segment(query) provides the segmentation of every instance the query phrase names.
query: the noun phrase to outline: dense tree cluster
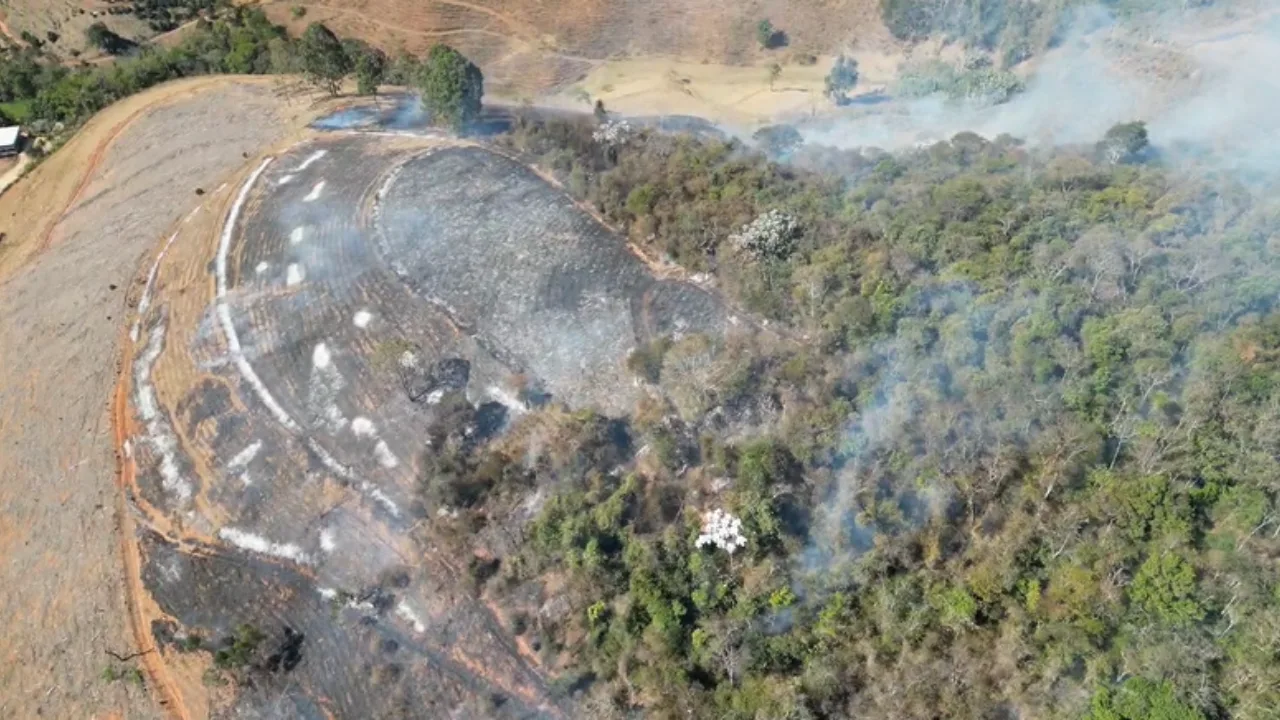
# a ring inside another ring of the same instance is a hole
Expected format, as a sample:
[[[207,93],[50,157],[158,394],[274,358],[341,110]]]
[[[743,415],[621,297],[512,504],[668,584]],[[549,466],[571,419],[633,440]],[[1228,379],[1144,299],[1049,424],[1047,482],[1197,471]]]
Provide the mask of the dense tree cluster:
[[[465,128],[479,116],[483,91],[483,76],[478,67],[454,49],[444,45],[433,46],[424,61],[417,84],[421,91],[422,102],[432,115],[435,122],[459,130]]]
[[[522,471],[488,483],[457,518],[437,515],[436,524],[462,529],[456,540],[500,565],[484,585],[552,668],[579,674],[582,702],[600,717],[641,708],[652,717],[800,718],[815,717],[1264,718],[1280,709],[1280,574],[1273,559],[1280,550],[1280,319],[1274,194],[1204,172],[1163,167],[1151,151],[1113,163],[1108,144],[1032,152],[1014,139],[969,135],[903,154],[802,147],[781,167],[733,142],[641,132],[611,155],[591,139],[592,123],[523,122],[505,142],[540,164],[639,244],[716,279],[730,301],[774,320],[767,329],[660,338],[637,349],[629,364],[650,395],[630,416],[612,420],[560,410],[532,413],[503,443],[473,452]],[[787,256],[766,258],[735,252],[730,236],[775,209],[795,218],[799,231]],[[707,513],[718,508],[740,520],[746,547],[732,555],[697,546]],[[1130,125],[1110,134],[1127,142],[1142,134]]]
[[[36,133],[50,133],[60,123],[64,133],[110,103],[167,80],[203,74],[273,74],[300,73],[325,90],[336,95],[345,80],[354,73],[359,94],[375,94],[379,86],[386,83],[435,88],[439,94],[426,96],[427,105],[443,124],[465,123],[477,115],[484,82],[477,67],[448,47],[438,46],[424,62],[408,54],[391,61],[383,52],[360,41],[340,38],[322,24],[311,24],[300,38],[290,38],[283,27],[272,24],[259,8],[220,6],[214,19],[200,19],[174,48],[137,47],[99,23],[88,28],[89,40],[119,57],[108,65],[68,67],[33,47],[0,53],[0,102],[16,120],[32,125]],[[430,58],[445,57],[446,61],[434,64]],[[433,68],[444,68],[432,76]]]
[[[146,21],[151,29],[156,32],[164,32],[172,30],[204,13],[211,12],[224,3],[219,0],[133,0],[129,7],[138,18]]]

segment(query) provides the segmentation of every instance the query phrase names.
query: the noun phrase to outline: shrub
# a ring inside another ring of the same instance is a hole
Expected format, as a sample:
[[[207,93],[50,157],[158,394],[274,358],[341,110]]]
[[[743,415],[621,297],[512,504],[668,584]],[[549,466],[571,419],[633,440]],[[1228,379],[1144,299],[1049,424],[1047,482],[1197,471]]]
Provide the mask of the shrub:
[[[762,19],[757,23],[756,30],[756,36],[758,44],[764,49],[770,49],[773,40],[774,28],[770,20],[766,19]]]

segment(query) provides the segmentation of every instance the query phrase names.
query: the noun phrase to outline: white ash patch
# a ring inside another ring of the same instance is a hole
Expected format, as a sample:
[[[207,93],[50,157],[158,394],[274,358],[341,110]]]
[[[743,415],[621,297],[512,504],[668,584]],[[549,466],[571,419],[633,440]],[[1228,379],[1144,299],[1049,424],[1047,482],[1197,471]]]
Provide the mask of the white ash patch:
[[[403,601],[397,605],[396,614],[411,625],[416,633],[421,634],[426,631],[425,625],[416,612]]]
[[[426,397],[426,401],[428,405],[436,405],[441,401],[445,393],[443,388],[431,391]]]
[[[312,563],[309,557],[298,545],[291,543],[276,543],[261,536],[232,527],[228,526],[220,529],[218,534],[220,538],[239,548],[256,553],[289,560],[305,565]]]
[[[510,409],[513,413],[520,414],[527,412],[527,406],[514,395],[505,389],[497,386],[492,386],[488,388],[488,394],[493,400],[502,404]]]
[[[231,306],[228,300],[228,260],[231,243],[238,220],[252,188],[275,158],[267,157],[255,170],[241,188],[231,207],[221,232],[215,263],[215,310],[217,322],[227,343],[228,355],[240,375],[250,386],[258,398],[282,427],[293,433],[299,433],[303,428],[277,401],[255,370],[245,353],[233,320]],[[323,465],[337,476],[352,483],[382,506],[394,517],[401,517],[401,511],[395,502],[366,480],[358,479],[351,470],[338,461],[313,437],[305,437],[304,443],[320,460]],[[219,191],[227,186],[225,182]]]
[[[260,439],[247,446],[237,454],[228,462],[227,467],[232,469],[247,466],[258,454],[261,450],[263,443]]]
[[[145,351],[134,362],[135,405],[145,424],[147,441],[160,458],[159,469],[162,487],[184,504],[190,500],[193,490],[189,481],[182,476],[177,457],[178,442],[160,408],[151,379],[151,372],[163,349],[166,325],[162,321],[152,329]]]
[[[322,599],[332,601],[339,595],[335,589],[326,587],[318,587],[317,590]]]
[[[372,421],[365,417],[361,416],[355,418],[351,424],[351,431],[358,437],[372,437],[376,436],[376,427]]]
[[[367,328],[374,316],[369,312],[365,310],[359,310],[353,317],[353,324],[358,328],[362,329]]]
[[[292,182],[295,178],[294,174],[289,174],[280,178],[277,182],[277,186],[283,186],[288,184]]]
[[[374,454],[380,465],[385,468],[392,469],[399,466],[399,460],[390,449],[384,440],[378,440],[374,448]]]
[[[287,267],[286,282],[286,286],[296,286],[305,280],[305,268],[297,263],[292,263]]]
[[[371,497],[395,517],[400,517],[400,510],[397,504],[379,488],[373,488],[368,491]]]
[[[248,382],[264,405],[270,410],[279,423],[289,430],[295,431],[300,428],[271,394],[246,357],[232,318],[230,305],[227,299],[228,290],[227,273],[229,249],[236,224],[251,189],[261,175],[272,162],[272,158],[267,158],[261,163],[242,188],[231,208],[221,234],[215,264],[216,290],[216,309],[217,317],[228,346],[228,352],[240,375]]]
[[[314,367],[322,369],[330,366],[331,362],[331,355],[325,343],[318,343],[313,350],[312,362]]]
[[[313,368],[308,385],[307,407],[311,415],[313,427],[322,425],[335,434],[341,431],[347,424],[347,419],[337,404],[338,397],[345,385],[345,380],[333,362],[331,353],[324,342],[317,344],[313,350],[312,359]]]
[[[295,228],[290,232],[289,239],[290,244],[296,245],[301,243],[304,241],[306,234],[306,229],[302,226]]]
[[[167,241],[157,256],[150,269],[136,312],[136,319],[130,331],[131,342],[137,342],[140,334],[140,325],[143,318],[150,306],[154,286],[160,265],[172,245],[178,237],[178,233],[174,233]]]
[[[416,354],[412,351],[406,350],[401,355],[399,359],[399,363],[402,368],[409,369],[417,369],[419,366],[419,360]]]
[[[335,535],[334,531],[329,528],[325,528],[320,532],[319,539],[320,549],[326,553],[332,553],[337,547]]]
[[[327,150],[318,150],[310,155],[299,165],[291,172],[298,173],[305,171],[312,165],[327,155]]]
[[[255,273],[259,275],[266,273],[270,269],[270,265],[267,261],[262,261],[257,264],[255,268]]]
[[[384,440],[379,439],[376,426],[372,421],[365,417],[357,417],[351,423],[351,431],[358,437],[376,440],[374,448],[374,456],[381,466],[388,469],[398,467],[399,461]]]
[[[307,196],[303,198],[303,202],[314,202],[320,198],[326,185],[325,181],[322,180],[315,185]]]

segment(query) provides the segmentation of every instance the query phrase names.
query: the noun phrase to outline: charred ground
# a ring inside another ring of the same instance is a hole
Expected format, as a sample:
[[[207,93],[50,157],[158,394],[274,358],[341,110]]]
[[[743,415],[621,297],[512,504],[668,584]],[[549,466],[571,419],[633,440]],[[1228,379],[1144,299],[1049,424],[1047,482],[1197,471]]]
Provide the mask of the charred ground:
[[[140,526],[141,576],[169,654],[213,653],[212,683],[236,681],[233,707],[247,713],[283,697],[300,716],[427,716],[457,711],[483,716],[563,715],[566,701],[551,690],[549,672],[472,589],[467,560],[439,541],[422,481],[423,456],[437,427],[481,447],[534,407],[563,403],[620,410],[634,402],[638,388],[624,373],[628,351],[677,325],[716,332],[726,315],[712,293],[658,278],[618,238],[531,170],[490,150],[436,138],[324,137],[267,161],[247,178],[216,238],[179,230],[156,273],[139,319],[129,375],[134,434],[128,446]]]

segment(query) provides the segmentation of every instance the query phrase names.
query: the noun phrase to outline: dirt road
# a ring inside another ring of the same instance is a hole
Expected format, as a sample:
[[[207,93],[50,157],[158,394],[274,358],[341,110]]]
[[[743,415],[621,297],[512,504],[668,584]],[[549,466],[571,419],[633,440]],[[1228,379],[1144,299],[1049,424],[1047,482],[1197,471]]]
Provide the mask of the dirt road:
[[[0,176],[0,193],[2,193],[21,178],[23,172],[30,163],[32,159],[24,153],[18,156],[17,162]]]
[[[115,451],[109,412],[128,303],[137,299],[136,270],[164,235],[198,205],[197,186],[211,191],[251,157],[284,137],[307,109],[304,103],[278,97],[271,82],[218,78],[170,84],[128,100],[104,112],[63,150],[0,198],[0,230],[10,229],[7,248],[0,251],[0,486],[0,620],[6,635],[0,655],[0,718],[161,717],[162,711],[143,687],[126,679],[110,681],[103,671],[125,671],[138,665],[114,660],[108,652],[124,656],[139,651],[129,630],[118,529]],[[37,221],[41,216],[57,219],[52,226]]]

